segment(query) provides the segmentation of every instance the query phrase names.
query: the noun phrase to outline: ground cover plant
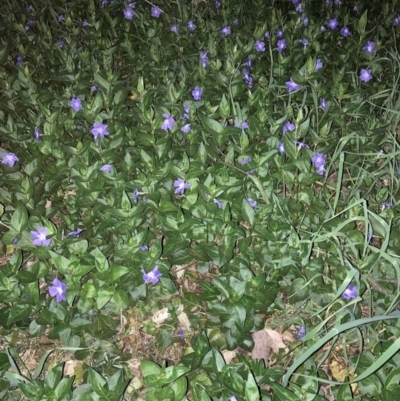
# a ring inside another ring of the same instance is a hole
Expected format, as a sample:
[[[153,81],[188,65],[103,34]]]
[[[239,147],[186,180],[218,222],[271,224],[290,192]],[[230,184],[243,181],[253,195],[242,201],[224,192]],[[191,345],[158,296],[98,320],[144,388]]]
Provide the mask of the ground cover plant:
[[[2,2],[0,18],[0,227],[2,251],[0,274],[0,392],[2,400],[214,400],[395,400],[400,379],[399,334],[400,226],[398,201],[400,174],[398,135],[400,58],[398,47],[400,2],[393,0],[377,4],[342,0],[314,1],[137,1],[132,3],[104,0],[26,2],[11,0]]]

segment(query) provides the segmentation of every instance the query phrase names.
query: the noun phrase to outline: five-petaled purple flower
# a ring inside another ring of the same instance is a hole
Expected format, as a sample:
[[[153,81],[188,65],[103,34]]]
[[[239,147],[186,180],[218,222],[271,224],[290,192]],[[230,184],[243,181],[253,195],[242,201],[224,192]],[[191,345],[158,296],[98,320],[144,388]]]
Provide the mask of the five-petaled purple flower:
[[[90,25],[89,24],[87,20],[86,19],[82,21],[82,27],[86,27]]]
[[[179,25],[177,24],[175,24],[169,29],[176,34],[178,34],[179,30]]]
[[[246,65],[251,71],[253,68],[252,60],[253,62],[253,60],[251,56],[249,55],[247,60],[245,64],[246,64]],[[262,42],[260,43],[265,43],[263,42]]]
[[[94,85],[94,86],[91,87],[91,92],[94,93],[92,92],[96,92],[100,89],[98,87]]]
[[[283,37],[283,31],[280,29],[279,28],[276,32],[276,37],[280,38]]]
[[[159,18],[162,12],[162,10],[157,6],[153,6],[151,9],[151,16],[157,18]]]
[[[278,147],[277,149],[280,154],[284,154],[285,152],[284,146],[283,142],[279,142]]]
[[[91,131],[94,137],[94,139],[96,142],[99,138],[102,139],[106,136],[110,134],[109,133],[107,129],[108,125],[106,124],[102,124],[98,122],[95,122]]]
[[[161,129],[164,130],[168,130],[168,129],[172,130],[174,126],[175,122],[175,119],[167,113],[164,113],[163,116],[165,119],[162,125],[161,124]]]
[[[338,27],[339,23],[337,19],[338,18],[333,18],[329,20],[327,25],[329,29],[334,30]]]
[[[82,104],[80,99],[75,97],[74,96],[71,100],[70,105],[72,109],[76,112],[80,111],[82,108]]]
[[[196,86],[192,92],[192,97],[193,95],[194,100],[201,100],[201,99],[203,95],[203,91],[200,87]]]
[[[13,153],[4,153],[1,155],[2,159],[2,164],[7,165],[11,167],[15,165],[15,163],[19,161],[19,158]]]
[[[361,69],[359,78],[360,78],[361,81],[366,83],[370,81],[372,78],[372,73],[371,69]]]
[[[40,227],[35,231],[31,231],[30,233],[32,240],[33,245],[38,246],[50,246],[52,240],[45,237],[48,235],[47,229],[44,227]]]
[[[350,29],[346,26],[344,26],[341,30],[340,32],[343,37],[347,37],[351,35]]]
[[[188,30],[194,31],[196,29],[196,25],[192,22],[194,21],[189,21],[187,25]]]
[[[267,30],[264,36],[266,39],[270,39],[270,32],[268,31]]]
[[[191,124],[189,123],[185,125],[181,128],[181,130],[182,132],[187,133],[191,130]]]
[[[325,158],[323,154],[319,153],[315,153],[311,159],[315,167],[318,168],[322,166],[324,166],[325,162]]]
[[[67,288],[66,284],[61,281],[57,278],[55,278],[52,282],[53,286],[49,287],[49,293],[51,297],[56,297],[56,300],[58,303],[62,301],[66,301],[66,292]]]
[[[343,297],[344,298],[348,300],[351,299],[356,298],[358,294],[357,291],[357,287],[352,285],[349,285],[343,293],[342,295]]]
[[[279,53],[280,51],[280,53],[285,49],[287,48],[285,39],[282,39],[277,41],[277,49]]]
[[[141,251],[144,251],[148,250],[148,246],[146,245],[142,245],[140,248]]]
[[[323,63],[322,63],[321,59],[317,59],[316,62],[315,69],[314,67],[315,71],[316,71],[322,68],[323,67]]]
[[[110,164],[107,164],[103,165],[100,169],[100,171],[107,173],[110,173],[112,169],[112,165]]]
[[[220,33],[225,36],[227,36],[231,34],[231,28],[230,26],[226,26],[220,30]]]
[[[364,50],[373,55],[375,54],[375,42],[371,41],[369,41],[361,48]]]
[[[128,7],[123,11],[125,19],[130,20],[132,20],[135,14],[133,9],[130,7]]]
[[[175,190],[174,193],[177,194],[184,195],[185,189],[190,187],[190,183],[185,182],[185,180],[180,178],[181,179],[177,179],[174,183]]]
[[[214,198],[213,201],[215,203],[219,209],[222,209],[223,207],[223,205],[221,201],[220,201],[216,198]]]
[[[65,20],[64,16],[63,15],[59,15],[58,18],[58,22],[61,22]]]
[[[300,339],[305,336],[306,332],[306,330],[304,326],[300,326],[297,333],[295,337],[295,339]]]
[[[265,43],[261,41],[257,40],[255,43],[255,48],[257,52],[265,52]]]
[[[36,142],[39,142],[40,138],[41,135],[42,137],[42,135],[37,125],[34,130],[34,138]]]
[[[156,266],[148,273],[146,273],[142,268],[143,280],[144,280],[146,284],[155,284],[159,282],[159,279],[162,274],[160,273],[158,269],[158,265],[154,265]]]
[[[219,9],[221,7],[221,3],[218,1],[216,1],[215,5],[216,9]]]
[[[295,9],[297,13],[302,13],[303,11],[302,5],[300,4],[298,4]]]
[[[294,131],[296,128],[295,124],[291,123],[293,122],[287,121],[283,127],[282,129],[282,133],[285,134],[288,130],[290,131]]]
[[[299,89],[300,89],[301,86],[293,81],[293,78],[289,78],[291,79],[285,83],[286,86],[289,93],[293,92]]]
[[[257,206],[257,201],[256,201],[249,197],[248,199],[247,197],[247,200],[250,205],[253,209]]]

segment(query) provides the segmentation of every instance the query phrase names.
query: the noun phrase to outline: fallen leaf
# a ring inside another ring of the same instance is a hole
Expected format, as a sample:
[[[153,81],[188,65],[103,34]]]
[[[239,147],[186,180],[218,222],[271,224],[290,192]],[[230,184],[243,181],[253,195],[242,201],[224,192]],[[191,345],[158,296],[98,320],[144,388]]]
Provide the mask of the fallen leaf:
[[[221,353],[224,359],[226,364],[229,364],[236,356],[236,352],[227,350],[222,350]]]

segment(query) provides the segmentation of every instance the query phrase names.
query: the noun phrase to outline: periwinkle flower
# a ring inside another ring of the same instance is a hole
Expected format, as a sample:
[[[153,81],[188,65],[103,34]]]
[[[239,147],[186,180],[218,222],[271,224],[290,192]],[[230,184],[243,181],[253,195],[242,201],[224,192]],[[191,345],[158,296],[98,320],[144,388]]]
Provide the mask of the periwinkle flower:
[[[334,30],[338,27],[339,23],[337,19],[338,18],[333,18],[329,20],[327,25],[329,29]]]
[[[325,163],[325,156],[321,153],[315,153],[311,159],[313,164],[314,164],[314,167],[318,168],[324,165]]]
[[[306,144],[300,141],[295,141],[296,145],[297,145],[299,150],[302,148],[305,148],[309,149],[310,147]]]
[[[60,39],[58,45],[61,50],[63,48],[65,43],[63,39]]]
[[[158,269],[158,265],[154,265],[156,266],[148,273],[146,273],[142,268],[143,280],[144,280],[146,284],[155,284],[159,282],[159,278],[160,278],[162,274],[160,273]]]
[[[169,29],[176,34],[178,34],[179,30],[179,25],[177,24],[175,24]]]
[[[157,6],[152,6],[151,9],[151,16],[155,18],[159,18],[162,12],[162,10]]]
[[[137,188],[135,188],[133,192],[133,196],[134,202],[135,203],[137,204],[139,199],[139,192]]]
[[[132,20],[135,14],[133,9],[130,7],[126,7],[128,8],[124,9],[123,14],[124,12],[124,18],[128,20]]]
[[[343,295],[342,293],[343,298],[347,299],[347,300],[356,298],[358,294],[357,291],[357,287],[352,285],[349,285],[343,293]]]
[[[303,11],[302,5],[300,4],[298,4],[295,9],[297,13],[302,13]]]
[[[201,58],[203,68],[206,68],[208,65],[208,59],[207,57],[208,51],[204,51],[200,53],[200,60]]]
[[[105,136],[109,135],[108,129],[107,131],[108,125],[106,124],[102,124],[98,122],[95,122],[91,131],[94,137],[95,142],[96,141],[100,138],[100,139],[104,139]]]
[[[184,110],[184,114],[179,117],[182,119],[188,119],[189,117],[189,113],[188,115],[190,108],[191,107],[187,104],[186,104],[183,106]]]
[[[94,85],[94,86],[91,87],[91,92],[93,93],[98,91],[100,89],[98,87]]]
[[[297,333],[295,337],[295,339],[300,339],[305,336],[306,332],[306,330],[304,326],[300,326]]]
[[[256,208],[257,204],[257,203],[258,202],[253,199],[249,197],[248,199],[247,197],[247,201],[253,209]]]
[[[63,15],[59,15],[58,18],[58,22],[61,22],[65,20],[64,16]]]
[[[371,69],[361,69],[359,78],[360,78],[361,81],[366,83],[370,81],[372,78],[372,73]]]
[[[220,31],[220,33],[226,37],[231,34],[231,28],[230,26],[227,26],[223,27]]]
[[[287,45],[286,44],[286,40],[284,39],[282,39],[277,41],[277,48],[278,52],[280,52],[281,53],[285,48],[286,50]]]
[[[164,113],[163,116],[165,119],[162,125],[161,124],[161,129],[164,130],[168,130],[168,129],[172,130],[174,128],[175,120],[174,118],[167,113]]]
[[[15,165],[19,160],[19,158],[13,153],[3,153],[1,154],[2,160],[2,164],[7,165],[11,167]]]
[[[52,282],[53,286],[49,287],[49,293],[51,297],[56,297],[56,302],[61,303],[59,302],[66,301],[66,292],[67,288],[66,284],[61,281],[57,278],[55,278]]]
[[[22,56],[18,56],[16,61],[16,65],[19,66],[22,64],[23,60]]]
[[[293,92],[299,89],[300,89],[301,86],[293,81],[293,78],[289,78],[291,79],[285,83],[286,86],[289,93]]]
[[[309,22],[309,18],[305,16],[304,15],[301,19],[301,23],[302,22],[304,26],[308,26]]]
[[[278,29],[276,32],[276,37],[280,38],[283,37],[283,31],[282,29]]]
[[[285,152],[284,146],[283,142],[279,142],[278,147],[277,149],[280,154],[284,154]]]
[[[191,128],[191,124],[189,123],[185,125],[181,128],[182,133],[183,132],[186,133],[190,132]]]
[[[249,163],[253,160],[252,159],[251,157],[248,157],[244,159],[239,163],[243,166],[244,166],[244,165]]]
[[[346,26],[344,26],[341,30],[340,32],[343,37],[347,37],[351,35],[350,29]]]
[[[295,124],[291,123],[293,122],[287,121],[283,127],[282,129],[282,133],[285,134],[288,130],[293,132],[296,128]]]
[[[34,9],[32,5],[28,6],[27,9],[28,13],[33,13],[34,11]]]
[[[42,135],[37,125],[34,130],[34,136],[35,142],[39,142],[40,140],[40,136],[42,136]]]
[[[316,171],[316,173],[320,175],[324,175],[324,174],[326,170],[324,165],[322,165],[318,167]]]
[[[393,203],[389,202],[383,202],[382,201],[381,206],[389,208],[389,207],[393,207]]]
[[[185,337],[184,330],[180,329],[177,334],[177,335],[180,340],[184,340]]]
[[[248,124],[247,120],[243,120],[242,123],[242,129],[247,129],[249,128],[249,124]]]
[[[144,251],[148,250],[148,246],[146,245],[142,245],[140,248],[141,251]]]
[[[214,198],[213,201],[215,203],[219,209],[222,209],[223,207],[223,205],[221,201],[220,201],[216,198]]]
[[[177,179],[174,183],[175,190],[174,193],[177,194],[184,195],[185,189],[190,187],[190,183],[188,183],[183,179]]]
[[[83,233],[83,229],[78,228],[77,230],[73,231],[66,235],[68,236],[77,237],[82,231]]]
[[[255,44],[255,48],[257,52],[265,52],[265,43],[261,41],[257,40]]]
[[[362,48],[362,50],[364,50],[373,55],[375,54],[375,42],[371,41],[368,41]]]
[[[82,27],[86,27],[90,25],[89,24],[87,20],[86,19],[82,21]]]
[[[201,100],[201,99],[203,95],[203,91],[200,87],[196,86],[192,92],[192,97],[193,95],[194,100],[197,100],[195,101]]]
[[[299,42],[305,47],[309,45],[309,41],[306,39],[300,39]]]
[[[112,170],[112,165],[110,164],[107,164],[103,165],[100,169],[100,171],[107,173],[110,173]]]
[[[267,30],[264,36],[266,39],[270,39],[270,32],[268,31]]]
[[[321,59],[317,59],[316,62],[314,70],[316,71],[322,68],[323,67],[323,63],[322,63]]]
[[[74,96],[71,100],[70,104],[71,108],[76,112],[79,112],[82,108],[82,104],[80,99]]]
[[[393,21],[393,26],[395,27],[399,25],[400,23],[400,14],[398,14]]]
[[[221,7],[221,3],[218,1],[216,1],[215,5],[216,9],[219,9]]]
[[[252,60],[253,62],[253,60],[251,56],[249,55],[245,64],[246,64],[246,65],[251,71],[253,68]]]
[[[238,19],[235,19],[233,22],[234,25],[238,25],[239,22]]]
[[[31,231],[30,233],[33,245],[38,246],[50,246],[52,240],[46,238],[48,234],[47,229],[44,227],[40,227],[35,231]]]
[[[189,21],[187,25],[188,30],[194,31],[196,29],[196,25],[192,22],[194,21]]]
[[[252,79],[250,75],[249,74],[248,70],[245,68],[242,70],[243,78],[250,88],[252,87]]]
[[[322,32],[327,30],[326,29],[324,25],[323,24],[320,28],[321,33]]]
[[[325,99],[321,98],[320,101],[320,107],[324,112],[327,106],[327,101]]]

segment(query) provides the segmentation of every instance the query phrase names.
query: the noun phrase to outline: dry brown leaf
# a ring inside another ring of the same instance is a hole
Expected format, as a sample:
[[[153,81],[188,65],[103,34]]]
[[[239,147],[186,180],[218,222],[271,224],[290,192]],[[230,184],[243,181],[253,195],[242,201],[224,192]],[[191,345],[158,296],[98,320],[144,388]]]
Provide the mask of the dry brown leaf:
[[[286,331],[282,333],[282,339],[287,342],[290,343],[295,342],[293,341],[297,341],[296,340],[292,333],[288,331]]]
[[[278,353],[281,348],[285,349],[285,351],[289,351],[283,341],[282,336],[281,334],[274,330],[267,329],[265,328],[264,330],[267,334],[267,340],[273,352],[274,353]]]
[[[286,346],[283,341],[281,334],[274,330],[263,328],[265,329],[256,332],[252,334],[254,341],[254,347],[251,354],[251,358],[257,360],[262,358],[265,362],[266,366],[268,366],[268,360],[271,353],[277,353],[282,348],[288,351]]]
[[[79,361],[75,360],[69,360],[65,362],[64,366],[64,370],[63,372],[64,376],[73,376],[75,373],[75,368],[79,363]]]
[[[224,359],[226,364],[229,364],[236,356],[236,352],[227,350],[222,350],[221,353]]]

